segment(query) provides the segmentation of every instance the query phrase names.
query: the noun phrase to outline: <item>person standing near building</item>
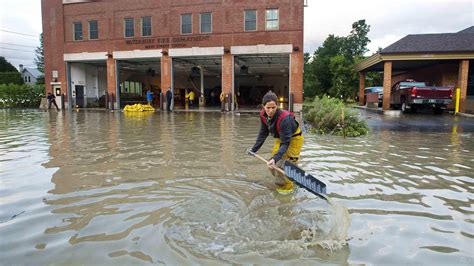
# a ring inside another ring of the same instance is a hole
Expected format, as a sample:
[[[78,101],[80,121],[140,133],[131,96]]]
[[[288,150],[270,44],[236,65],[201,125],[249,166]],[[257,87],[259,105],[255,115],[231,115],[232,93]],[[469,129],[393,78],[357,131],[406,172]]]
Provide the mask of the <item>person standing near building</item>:
[[[170,112],[172,111],[173,92],[172,92],[171,88],[168,88],[167,92],[166,93],[167,107],[167,111]]]
[[[150,105],[151,106],[153,102],[153,91],[152,93],[151,89],[148,89],[146,93],[146,96],[148,105]]]
[[[59,108],[55,100],[55,98],[54,94],[53,94],[49,92],[47,96],[48,104],[48,110],[50,110],[51,106],[51,104],[55,104],[54,105],[59,112]]]
[[[190,88],[190,92],[184,96],[186,97],[184,98],[188,99],[188,104],[189,108],[193,107],[194,97],[195,99],[195,94],[192,88],[191,90]]]
[[[295,164],[299,161],[300,153],[304,140],[301,129],[293,114],[288,111],[279,109],[277,95],[270,91],[264,95],[262,101],[263,109],[260,114],[261,126],[255,145],[247,150],[255,153],[260,149],[270,133],[275,138],[275,142],[271,157],[267,164],[271,171],[272,175],[276,177],[277,192],[281,194],[291,194],[294,190],[294,184],[286,176],[282,175],[275,170],[276,167],[283,168],[284,161],[288,160]]]

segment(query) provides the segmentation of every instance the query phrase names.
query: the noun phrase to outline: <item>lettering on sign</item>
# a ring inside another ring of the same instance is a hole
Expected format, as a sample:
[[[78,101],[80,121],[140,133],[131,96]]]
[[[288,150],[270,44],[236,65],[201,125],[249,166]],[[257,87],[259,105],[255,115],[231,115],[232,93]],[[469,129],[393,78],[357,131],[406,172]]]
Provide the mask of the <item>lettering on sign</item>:
[[[190,43],[197,42],[206,41],[210,40],[210,36],[208,34],[203,36],[190,36],[168,37],[162,37],[154,38],[140,39],[126,40],[125,43],[127,45],[142,45],[146,49],[152,49],[175,48],[182,48],[187,47]]]

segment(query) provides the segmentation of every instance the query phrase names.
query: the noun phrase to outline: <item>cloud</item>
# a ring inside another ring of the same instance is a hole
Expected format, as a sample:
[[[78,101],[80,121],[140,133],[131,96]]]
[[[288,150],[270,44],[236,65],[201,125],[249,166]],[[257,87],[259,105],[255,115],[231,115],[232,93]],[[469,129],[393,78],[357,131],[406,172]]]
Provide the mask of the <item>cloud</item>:
[[[0,10],[0,56],[3,56],[16,67],[20,64],[30,67],[34,67],[35,47],[39,46],[39,35],[42,31],[41,10],[41,1],[37,0],[25,0],[20,3],[13,1],[2,1],[2,7]],[[12,33],[7,31],[22,33],[36,36],[28,36]]]
[[[385,47],[409,34],[457,32],[474,24],[474,2],[470,0],[362,0],[355,1],[339,0],[324,1],[315,0],[308,0],[309,6],[305,8],[305,47],[303,51],[313,53],[331,33],[338,36],[345,36],[349,34],[352,23],[360,19],[366,19],[366,23],[372,27],[368,35],[371,42],[368,46],[371,52],[376,51],[378,47]],[[41,0],[22,0],[20,4],[14,1],[2,1],[2,7],[0,11],[0,30],[9,30],[29,34],[38,35],[38,37],[31,37],[8,33],[0,31],[0,42],[31,46],[39,46],[39,36],[42,30],[41,11]],[[0,49],[0,55],[4,56],[16,66],[21,63],[29,66],[33,65],[34,53],[29,52]],[[17,47],[0,43],[0,47],[34,51],[32,47]]]
[[[361,19],[365,19],[367,24],[372,26],[368,36],[371,41],[368,47],[373,53],[379,47],[383,48],[409,34],[442,33],[459,31],[470,26],[474,25],[474,2],[467,0],[453,1],[431,0],[397,0],[373,1],[369,0],[349,1],[336,0],[324,1],[309,0],[309,7],[305,7],[305,52],[313,53],[316,48],[320,46],[330,33],[339,36],[347,36],[350,32],[352,23]]]

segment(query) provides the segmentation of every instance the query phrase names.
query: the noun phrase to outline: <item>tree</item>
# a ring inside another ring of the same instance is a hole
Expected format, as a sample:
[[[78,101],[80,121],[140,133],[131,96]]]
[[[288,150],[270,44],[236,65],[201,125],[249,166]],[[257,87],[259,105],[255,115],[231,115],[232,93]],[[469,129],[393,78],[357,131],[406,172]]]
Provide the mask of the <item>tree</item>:
[[[35,57],[34,61],[36,65],[38,70],[43,73],[44,73],[44,57],[43,38],[43,33],[41,33],[40,36],[40,46],[35,49]]]
[[[350,33],[346,38],[346,45],[345,49],[347,49],[346,52],[349,56],[353,58],[357,56],[361,57],[368,51],[367,46],[370,41],[367,35],[370,30],[370,25],[366,25],[365,20],[360,20],[352,24],[352,29]]]
[[[329,94],[333,96],[338,98],[345,99],[354,97],[358,87],[358,79],[357,72],[354,71],[354,62],[349,58],[348,58],[343,55],[338,55],[331,58],[329,66],[331,73],[333,73],[332,86],[330,89]]]
[[[0,56],[0,72],[18,72],[18,70],[9,62],[4,58],[6,57]]]
[[[321,96],[326,94],[331,96],[347,98],[355,96],[358,90],[358,75],[354,68],[355,64],[361,60],[367,51],[367,45],[370,41],[367,36],[370,26],[365,23],[365,20],[360,20],[352,23],[352,29],[348,36],[342,37],[333,35],[329,35],[322,45],[314,53],[311,60],[305,60],[304,85],[304,93],[305,97]],[[380,76],[374,75],[374,80]]]
[[[343,47],[344,42],[343,38],[332,35],[329,35],[327,39],[324,41],[323,45],[316,50],[313,55],[312,61],[307,63],[307,66],[305,66],[305,82],[309,82],[304,85],[305,89],[304,91],[306,97],[314,97],[315,95],[319,95],[328,94],[329,90],[332,85],[332,74],[329,69],[330,59],[334,56],[340,54]]]

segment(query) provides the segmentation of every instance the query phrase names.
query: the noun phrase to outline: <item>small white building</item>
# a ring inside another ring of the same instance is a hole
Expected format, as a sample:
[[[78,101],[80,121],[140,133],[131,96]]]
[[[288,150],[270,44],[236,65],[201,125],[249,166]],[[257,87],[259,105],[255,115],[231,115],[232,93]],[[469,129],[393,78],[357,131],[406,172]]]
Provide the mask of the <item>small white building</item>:
[[[44,74],[40,72],[37,68],[24,68],[22,64],[19,65],[21,76],[25,84],[35,85],[37,82],[37,81],[39,78],[44,76]]]

